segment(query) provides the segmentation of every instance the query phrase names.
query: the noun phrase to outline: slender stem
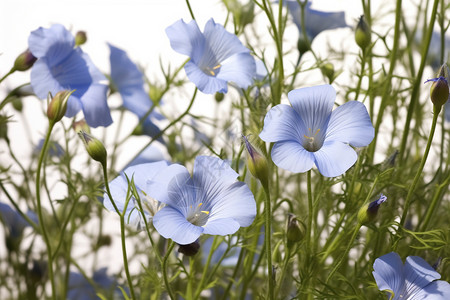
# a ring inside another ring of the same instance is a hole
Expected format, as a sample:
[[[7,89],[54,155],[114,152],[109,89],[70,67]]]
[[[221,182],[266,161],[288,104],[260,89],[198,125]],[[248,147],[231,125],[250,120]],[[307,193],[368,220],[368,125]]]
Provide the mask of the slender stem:
[[[359,223],[358,226],[356,226],[352,236],[349,242],[345,251],[335,266],[330,273],[326,280],[327,284],[339,268],[341,265],[343,261],[349,252],[358,233],[361,226]]]
[[[439,115],[439,111],[441,110],[441,107],[438,108],[434,105],[434,114],[431,128],[425,152],[422,158],[420,165],[414,178],[413,182],[410,187],[406,198],[404,206],[404,210],[400,221],[400,225],[398,230],[401,230],[401,228],[405,223],[408,210],[411,203],[412,197],[422,173],[431,147],[432,141],[435,131]]]
[[[10,75],[15,72],[15,70],[13,67],[11,70],[0,79],[0,83],[4,80]]]
[[[264,207],[265,215],[265,244],[267,260],[269,288],[269,299],[274,299],[274,284],[272,260],[271,241],[271,225],[272,215],[271,208],[270,193],[269,188],[267,182],[262,184],[266,195],[265,200],[265,209]]]
[[[444,182],[438,186],[436,190],[430,205],[427,208],[426,214],[420,231],[424,232],[427,228],[432,216],[435,209],[439,202],[442,198],[443,191],[446,191],[450,183],[450,174],[449,174]]]
[[[204,282],[205,282],[209,267],[214,251],[217,246],[217,240],[218,242],[217,236],[215,236],[212,244],[210,250],[206,263],[203,270],[201,279],[199,284],[196,290],[194,299],[199,299],[200,294],[203,289]]]
[[[38,166],[36,172],[36,198],[37,208],[36,206],[38,216],[39,224],[43,238],[47,248],[48,263],[48,273],[51,285],[52,295],[52,299],[56,300],[56,288],[54,279],[53,266],[53,257],[52,252],[51,245],[48,234],[45,228],[44,218],[42,212],[42,207],[40,193],[40,184],[41,170],[43,163],[47,150],[52,130],[55,124],[54,122],[50,122],[49,126],[39,158],[38,162]]]
[[[167,272],[167,262],[169,257],[171,253],[174,248],[175,244],[173,241],[170,241],[169,243],[169,247],[163,259],[162,264],[162,268],[165,286],[171,300],[173,300],[176,298],[175,297],[171,288]]]
[[[306,248],[307,250],[311,249],[311,235],[312,231],[313,215],[313,207],[312,186],[311,171],[310,169],[307,173],[307,187],[308,207],[308,223],[306,233]]]
[[[186,0],[186,3],[188,7],[188,9],[193,20],[195,20],[195,17],[192,10],[189,0]]]

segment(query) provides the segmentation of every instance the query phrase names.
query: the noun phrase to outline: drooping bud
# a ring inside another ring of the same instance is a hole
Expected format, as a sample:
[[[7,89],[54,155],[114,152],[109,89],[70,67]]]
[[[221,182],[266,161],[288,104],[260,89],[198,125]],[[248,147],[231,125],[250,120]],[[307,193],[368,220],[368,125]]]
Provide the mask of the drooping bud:
[[[300,242],[303,238],[305,234],[306,228],[305,224],[300,220],[298,220],[296,216],[292,214],[288,214],[287,226],[286,230],[287,246],[288,248],[292,247],[295,243]]]
[[[334,80],[335,78],[335,72],[334,65],[330,63],[326,63],[320,67],[320,69],[323,75],[326,76],[329,80],[330,85]]]
[[[90,157],[99,162],[103,165],[106,166],[107,151],[106,150],[102,142],[96,138],[89,134],[84,131],[81,131],[77,133],[83,142],[88,153]]]
[[[361,15],[355,31],[355,40],[358,46],[363,50],[369,46],[371,42],[371,31],[368,25],[364,19],[364,15]]]
[[[25,71],[31,68],[37,59],[37,58],[33,56],[29,49],[27,49],[17,57],[14,63],[14,65],[12,69],[14,71]]]
[[[219,103],[224,99],[224,93],[216,92],[215,97],[216,102]]]
[[[23,110],[23,106],[22,99],[18,97],[14,96],[13,95],[13,100],[12,98],[11,103],[13,107],[16,111],[21,112]]]
[[[70,96],[75,90],[70,91],[64,90],[59,92],[50,100],[51,96],[49,92],[48,98],[50,101],[49,105],[47,111],[47,116],[50,121],[55,123],[61,120],[64,115],[65,115],[67,108],[67,103]]]
[[[242,135],[243,140],[247,151],[247,162],[248,168],[254,177],[258,178],[264,186],[268,186],[268,173],[269,173],[267,160],[264,155],[263,155],[251,145],[246,136]]]
[[[200,245],[199,240],[197,240],[192,243],[184,245],[180,245],[179,243],[179,247],[178,252],[183,254],[187,256],[194,256],[199,251],[200,247]]]
[[[79,46],[85,44],[87,40],[87,36],[85,31],[78,31],[75,36],[75,46]]]
[[[308,41],[301,35],[299,39],[298,40],[297,44],[297,48],[299,51],[299,52],[301,55],[310,50],[310,45]]]
[[[381,193],[380,198],[370,203],[363,206],[359,211],[357,217],[358,217],[358,221],[361,225],[365,225],[370,223],[374,221],[376,219],[379,207],[379,206],[387,200],[387,197]]]
[[[432,81],[433,82],[430,89],[430,96],[431,100],[436,108],[440,109],[449,99],[449,79],[450,81],[448,65],[443,64],[439,71],[438,77],[425,81],[425,83]]]

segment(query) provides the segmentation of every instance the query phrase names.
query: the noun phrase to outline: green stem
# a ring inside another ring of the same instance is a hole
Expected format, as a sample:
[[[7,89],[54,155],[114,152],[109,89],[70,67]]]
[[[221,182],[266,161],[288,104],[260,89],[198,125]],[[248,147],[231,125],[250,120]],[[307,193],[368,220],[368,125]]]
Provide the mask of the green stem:
[[[345,251],[335,266],[330,273],[326,280],[326,283],[328,283],[335,273],[339,268],[347,255],[349,252],[358,233],[361,226],[359,223],[358,226],[356,226],[352,236],[350,240]]]
[[[269,294],[269,299],[274,299],[274,284],[272,260],[271,241],[271,222],[272,218],[271,205],[270,194],[269,187],[267,182],[265,183],[261,182],[263,186],[266,195],[265,200],[265,240],[264,238],[266,251],[267,261],[268,272]]]
[[[216,245],[218,240],[217,236],[215,236],[212,244],[210,250],[207,260],[203,270],[201,279],[199,284],[196,290],[194,299],[199,299],[200,294],[203,289],[203,286],[206,279],[206,275],[207,275],[212,256],[217,245]]]
[[[186,0],[186,3],[188,7],[188,9],[193,20],[195,20],[195,17],[192,10],[189,0]]]
[[[422,158],[420,165],[414,178],[413,182],[410,187],[406,198],[404,206],[404,210],[400,221],[400,225],[398,230],[402,230],[401,229],[405,223],[408,210],[411,203],[412,197],[422,173],[431,147],[432,141],[435,131],[439,114],[441,107],[434,106],[434,114],[431,128],[425,152]]]
[[[308,252],[310,248],[311,250],[311,240],[313,217],[313,207],[312,186],[311,171],[310,169],[307,173],[307,187],[308,207],[308,223],[306,233],[306,248]]]
[[[15,72],[15,70],[13,67],[11,70],[0,79],[0,83],[4,80],[10,75]]]
[[[436,190],[430,205],[427,208],[426,214],[422,225],[420,231],[424,232],[425,231],[426,231],[434,211],[436,207],[440,201],[443,197],[443,191],[446,191],[450,183],[450,174],[449,174],[444,182],[438,186]]]
[[[46,245],[47,250],[48,262],[48,273],[51,285],[52,299],[56,300],[56,287],[54,279],[53,266],[53,258],[50,240],[47,232],[45,228],[44,218],[42,212],[42,208],[40,192],[40,184],[41,170],[45,156],[47,151],[52,130],[55,124],[54,122],[50,121],[49,126],[39,158],[38,162],[38,166],[36,172],[36,201],[37,205],[36,207],[38,216],[39,224],[44,241]]]
[[[169,257],[171,253],[174,248],[175,244],[173,241],[170,241],[169,243],[169,247],[163,259],[162,264],[162,269],[165,286],[171,300],[173,300],[176,298],[175,297],[171,288],[167,272],[167,262]]]

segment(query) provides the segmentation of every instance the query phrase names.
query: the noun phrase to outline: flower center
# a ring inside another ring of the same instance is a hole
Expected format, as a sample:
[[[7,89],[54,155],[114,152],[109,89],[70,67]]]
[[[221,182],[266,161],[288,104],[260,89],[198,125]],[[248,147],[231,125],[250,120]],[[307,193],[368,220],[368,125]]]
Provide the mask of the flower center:
[[[187,221],[188,221],[194,225],[199,226],[204,226],[206,223],[208,219],[210,213],[209,211],[201,210],[202,204],[204,203],[200,203],[195,209],[191,205],[190,208],[189,213],[187,219],[186,217]]]
[[[216,66],[212,67],[212,68],[208,66],[203,69],[204,73],[208,75],[215,76],[219,73],[221,66],[219,63]]]
[[[165,204],[160,202],[146,194],[145,192],[141,190],[141,194],[142,193],[144,197],[141,198],[142,203],[144,208],[152,217],[160,210],[165,206]]]
[[[311,152],[314,152],[320,149],[323,143],[322,139],[316,135],[318,135],[321,129],[317,129],[313,134],[312,128],[308,128],[308,135],[303,135],[304,139],[303,143],[303,147],[307,150]]]

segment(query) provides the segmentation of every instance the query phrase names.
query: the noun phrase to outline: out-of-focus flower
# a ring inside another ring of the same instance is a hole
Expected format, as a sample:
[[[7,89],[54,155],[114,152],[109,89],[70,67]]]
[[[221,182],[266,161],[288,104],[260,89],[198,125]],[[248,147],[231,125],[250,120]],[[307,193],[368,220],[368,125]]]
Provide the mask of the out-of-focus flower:
[[[21,236],[23,231],[27,226],[31,226],[16,210],[12,208],[7,203],[0,202],[0,219],[8,230],[9,236],[16,238],[18,238]],[[33,212],[29,211],[27,215],[33,222],[38,223],[37,216]]]
[[[356,147],[367,146],[372,140],[374,136],[374,130],[367,110],[362,103],[355,101],[349,101],[332,111],[336,95],[334,88],[330,84],[298,89],[287,93],[292,106],[281,104],[272,108],[265,117],[263,130],[260,134],[261,139],[267,142],[276,142],[271,153],[273,162],[280,167],[295,173],[306,172],[316,165],[322,175],[329,177],[339,176],[345,172],[356,162],[357,154],[351,146]]]
[[[441,278],[440,274],[433,269],[427,262],[420,257],[416,256],[408,256],[404,266],[399,254],[392,252],[375,259],[373,275],[380,291],[387,291],[391,294],[390,299],[395,300],[405,299],[412,300],[426,299],[441,300],[450,299],[450,285],[447,281],[436,280]]]
[[[379,207],[382,203],[386,202],[387,198],[385,195],[381,194],[379,198],[380,199],[375,200],[370,203],[363,206],[359,211],[357,217],[360,224],[366,224],[374,221],[377,216]]]
[[[333,29],[344,27],[348,27],[345,20],[345,11],[335,12],[326,12],[315,10],[311,8],[312,3],[309,0],[305,5],[305,18],[304,23],[309,42],[311,43],[316,36],[323,31]],[[301,22],[302,24],[301,8],[297,0],[286,0],[282,2],[287,5],[290,12],[293,18],[294,24],[298,27],[300,34],[300,40],[303,34]]]
[[[245,183],[236,181],[238,174],[226,163],[219,158],[204,156],[199,156],[195,159],[193,177],[189,173],[185,167],[175,164],[160,171],[157,177],[149,182],[149,195],[161,202],[166,203],[166,206],[156,213],[153,219],[153,224],[156,229],[163,237],[171,239],[179,244],[189,244],[197,240],[202,233],[214,235],[226,235],[235,233],[239,228],[249,226],[254,220],[256,213],[256,204],[252,193]]]
[[[166,33],[169,38],[171,46],[174,50],[182,54],[189,56],[190,60],[185,64],[185,70],[188,77],[203,93],[212,94],[217,92],[224,93],[228,92],[227,82],[233,82],[241,88],[246,88],[252,84],[256,69],[255,61],[250,54],[250,50],[245,47],[234,34],[227,32],[223,26],[215,23],[212,18],[206,23],[203,34],[200,30],[195,20],[187,24],[182,20],[177,21],[166,29]]]
[[[164,161],[159,161],[157,162],[142,164],[131,166],[125,169],[119,176],[109,183],[112,196],[115,203],[120,212],[123,212],[127,198],[127,193],[129,190],[129,181],[133,181],[134,185],[139,196],[138,200],[132,195],[126,208],[125,219],[127,223],[133,225],[139,230],[145,229],[145,223],[143,216],[143,214],[148,222],[151,222],[156,212],[165,205],[148,195],[152,191],[150,187],[149,182],[163,170],[168,167],[168,162]],[[107,194],[105,192],[103,205],[110,211],[115,211],[113,204]],[[141,206],[143,211],[141,213]]]
[[[92,279],[94,286],[81,274],[73,272],[70,273],[69,278],[69,283],[67,295],[67,300],[94,300],[100,298],[95,294],[98,292],[100,293],[108,299],[124,299],[122,292],[118,287],[117,289],[117,283],[115,279],[107,275],[107,268],[103,268],[94,272]]]
[[[105,84],[106,80],[105,76],[94,66],[88,55],[83,52],[79,47],[75,48],[75,41],[73,35],[61,25],[56,24],[49,28],[40,28],[32,32],[28,41],[30,52],[39,59],[34,63],[31,73],[31,84],[36,95],[42,99],[46,99],[50,91],[53,95],[62,90],[76,90],[69,99],[66,114],[67,117],[72,117],[82,109],[86,120],[90,127],[106,126],[110,125],[112,121],[109,108],[107,104],[106,93],[108,86]]]
[[[441,61],[441,31],[433,31],[427,56],[427,63],[434,69],[439,68],[442,64],[450,59],[450,35],[446,34],[444,37],[444,52],[443,61]],[[420,29],[416,33],[414,40],[415,43],[419,48],[420,51],[423,44],[423,33]]]
[[[152,145],[151,145],[146,148],[135,158],[125,167],[125,169],[129,167],[146,163],[161,161],[165,159],[164,156],[160,150],[156,147]]]
[[[162,119],[163,116],[153,111],[147,116],[146,115],[154,105],[148,94],[144,88],[144,82],[143,75],[136,65],[131,61],[126,52],[108,43],[110,50],[111,78],[115,87],[119,92],[123,100],[123,106],[128,110],[137,115],[140,120],[145,116],[146,116],[145,120],[143,121],[142,128],[143,133],[152,137],[156,135],[160,132],[159,128],[153,123],[152,119]]]
[[[56,142],[51,140],[49,141],[48,150],[48,155],[51,157],[62,157],[65,153],[64,149]],[[36,154],[39,154],[42,150],[42,148],[44,144],[44,139],[40,139],[34,150],[35,155]]]

